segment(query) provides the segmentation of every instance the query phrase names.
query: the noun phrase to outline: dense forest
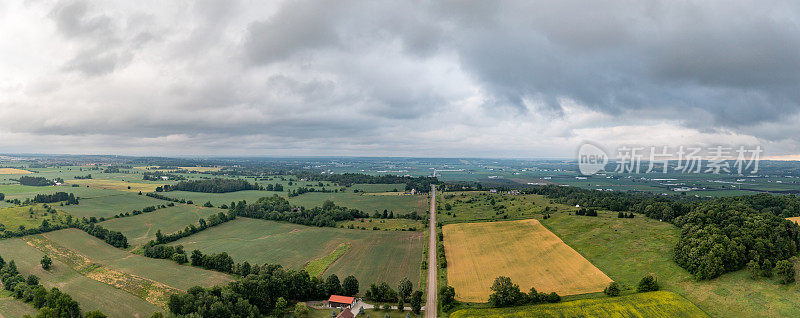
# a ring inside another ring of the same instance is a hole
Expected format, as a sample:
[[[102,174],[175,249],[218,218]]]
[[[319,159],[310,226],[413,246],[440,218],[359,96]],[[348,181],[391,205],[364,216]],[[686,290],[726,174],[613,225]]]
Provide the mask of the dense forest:
[[[263,188],[257,184],[251,184],[245,180],[235,179],[230,179],[215,178],[211,179],[182,181],[174,185],[165,185],[156,189],[157,192],[165,191],[185,191],[211,193],[222,193],[246,190],[263,190]]]
[[[43,177],[38,177],[20,176],[16,181],[23,185],[32,186],[50,186],[55,185],[55,182],[47,179]]]
[[[526,189],[526,193],[545,195],[560,203],[605,209],[613,211],[641,213],[648,217],[673,223],[681,229],[681,235],[674,249],[674,257],[677,263],[700,279],[710,279],[725,273],[742,269],[752,261],[757,266],[771,269],[777,262],[795,255],[800,251],[800,226],[785,219],[787,217],[800,216],[800,197],[789,195],[776,195],[764,194],[708,199],[702,199],[678,195],[663,196],[641,193],[596,191],[571,187],[543,186]]]
[[[277,221],[282,221],[310,226],[329,227],[335,227],[337,221],[352,220],[358,218],[368,218],[369,214],[356,209],[350,209],[336,205],[330,200],[324,202],[322,206],[306,209],[303,207],[298,208],[292,207],[288,201],[283,197],[276,195],[269,197],[263,197],[251,204],[241,201],[237,204],[232,203],[231,208],[237,215],[245,217],[256,218]]]

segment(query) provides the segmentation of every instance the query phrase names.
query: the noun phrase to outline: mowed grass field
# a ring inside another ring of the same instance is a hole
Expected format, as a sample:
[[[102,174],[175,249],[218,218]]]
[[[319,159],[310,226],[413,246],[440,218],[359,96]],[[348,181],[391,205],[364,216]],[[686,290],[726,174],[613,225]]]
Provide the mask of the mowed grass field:
[[[166,183],[150,183],[132,182],[117,180],[89,179],[77,179],[75,180],[68,180],[66,184],[75,184],[92,188],[122,191],[133,192],[154,192],[156,188],[165,184]]]
[[[448,265],[447,270],[447,280],[449,285],[455,287],[456,299],[471,302],[487,302],[491,292],[490,288],[497,276],[509,276],[524,292],[534,287],[541,292],[556,292],[560,295],[570,295],[590,293],[602,291],[611,282],[610,278],[534,219],[515,221],[447,224],[443,227],[444,243]]]
[[[554,214],[550,219],[540,221],[566,243],[580,253],[628,291],[634,290],[638,281],[644,276],[652,273],[657,277],[662,289],[678,293],[713,317],[789,317],[800,316],[800,284],[781,285],[775,280],[760,278],[753,281],[745,270],[729,273],[708,281],[696,281],[688,272],[677,265],[672,259],[672,253],[681,231],[671,224],[637,215],[634,219],[618,219],[615,212],[600,211],[598,217],[590,217],[561,214]]]
[[[359,279],[363,291],[372,283],[385,281],[394,286],[405,276],[413,282],[418,282],[424,237],[421,232],[386,231],[373,231],[310,227],[292,224],[245,218],[236,219],[174,242],[172,245],[183,245],[187,251],[197,249],[205,253],[228,252],[236,262],[247,261],[254,264],[275,263],[294,269],[302,269],[307,262],[324,257],[332,253],[341,243],[351,243],[350,249],[328,268],[326,274],[336,274],[342,279],[351,274]]]
[[[54,259],[51,270],[47,271],[41,269],[40,261],[44,253],[35,248],[19,238],[0,240],[0,254],[6,261],[14,260],[20,272],[24,275],[35,275],[40,278],[40,283],[47,288],[56,287],[67,293],[80,304],[82,311],[101,310],[110,317],[148,317],[154,312],[164,310],[142,299],[122,290],[89,278],[82,275],[66,264]],[[10,315],[7,317],[20,317],[20,315]]]
[[[127,238],[130,245],[134,246],[143,244],[150,240],[155,239],[155,235],[158,230],[165,234],[173,233],[183,229],[191,224],[197,225],[200,218],[207,219],[210,215],[225,211],[217,208],[206,208],[195,205],[179,204],[175,206],[159,209],[155,211],[134,216],[119,218],[113,218],[100,223],[101,226],[110,230],[121,231]]]
[[[78,218],[87,217],[98,217],[111,218],[115,215],[122,213],[130,212],[134,210],[141,210],[146,207],[150,206],[167,205],[169,202],[134,193],[117,191],[113,191],[107,195],[97,197],[85,198],[81,198],[78,205],[58,206],[57,209],[62,210]]]
[[[458,311],[450,315],[451,318],[489,317],[497,318],[506,317],[596,317],[600,318],[611,317],[708,317],[708,315],[690,302],[675,293],[663,291],[643,293],[621,296],[578,300],[559,303],[496,309],[467,309]]]

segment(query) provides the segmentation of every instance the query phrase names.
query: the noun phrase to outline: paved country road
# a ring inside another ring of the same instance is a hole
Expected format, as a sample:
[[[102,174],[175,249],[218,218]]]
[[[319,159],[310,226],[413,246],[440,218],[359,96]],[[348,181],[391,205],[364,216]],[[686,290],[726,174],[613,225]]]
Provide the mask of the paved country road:
[[[436,262],[437,258],[436,231],[436,212],[435,199],[436,201],[435,185],[431,185],[431,193],[429,231],[428,268],[427,294],[425,316],[427,318],[435,318],[437,315],[437,268]]]

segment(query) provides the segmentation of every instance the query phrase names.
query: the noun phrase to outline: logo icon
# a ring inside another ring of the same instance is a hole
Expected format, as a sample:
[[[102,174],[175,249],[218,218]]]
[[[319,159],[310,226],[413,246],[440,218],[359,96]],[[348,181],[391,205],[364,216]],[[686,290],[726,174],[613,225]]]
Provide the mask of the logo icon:
[[[609,157],[605,151],[596,145],[589,143],[583,143],[578,150],[578,164],[579,170],[582,175],[592,175],[604,170],[606,165],[609,161]]]

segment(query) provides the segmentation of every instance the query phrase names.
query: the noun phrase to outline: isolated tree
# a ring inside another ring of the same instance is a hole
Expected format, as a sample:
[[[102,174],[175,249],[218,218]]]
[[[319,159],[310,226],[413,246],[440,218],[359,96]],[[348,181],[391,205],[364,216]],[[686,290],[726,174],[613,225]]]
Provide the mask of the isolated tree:
[[[787,260],[782,260],[777,262],[775,267],[775,271],[779,280],[783,284],[787,284],[795,282],[795,270],[794,265],[791,261]]]
[[[50,269],[52,265],[52,260],[48,255],[44,255],[41,260],[40,262],[42,267],[42,269],[46,270],[50,270]]]
[[[298,318],[304,318],[308,316],[310,312],[310,311],[308,307],[305,302],[299,302],[295,305],[294,312],[294,316]]]
[[[351,275],[349,276],[348,276],[344,279],[342,284],[343,294],[347,296],[356,296],[359,292],[359,283],[357,279],[353,276]]]
[[[444,311],[449,311],[454,306],[456,302],[454,298],[455,294],[455,289],[451,286],[442,286],[439,291],[439,298],[441,302]]]
[[[398,297],[398,303],[397,301],[398,311],[402,312],[404,310],[405,306],[405,305],[404,301],[402,297]]]
[[[326,278],[325,284],[325,288],[328,294],[341,294],[342,290],[342,287],[337,275],[333,274]]]
[[[280,297],[276,300],[274,312],[276,317],[282,317],[286,312],[287,307],[288,309],[288,304],[286,300],[282,297]]]
[[[413,290],[413,284],[405,277],[404,277],[399,284],[398,287],[399,298],[403,300],[406,300],[411,294]]]
[[[523,299],[519,286],[513,283],[509,277],[501,276],[496,278],[491,288],[490,288],[493,292],[489,297],[489,302],[492,307],[505,307],[514,305],[521,302]]]
[[[642,278],[638,284],[637,289],[638,292],[642,292],[655,291],[659,290],[659,286],[656,279],[653,275],[647,275]]]
[[[423,292],[418,290],[412,294],[411,299],[412,300],[410,300],[412,312],[417,315],[420,313],[423,300]]]
[[[749,273],[751,278],[754,279],[758,278],[758,277],[760,273],[760,268],[758,262],[755,260],[750,260],[747,265],[747,269]]]
[[[617,282],[611,282],[608,287],[605,288],[604,291],[605,294],[612,297],[617,296],[620,294],[620,290],[619,285]]]

